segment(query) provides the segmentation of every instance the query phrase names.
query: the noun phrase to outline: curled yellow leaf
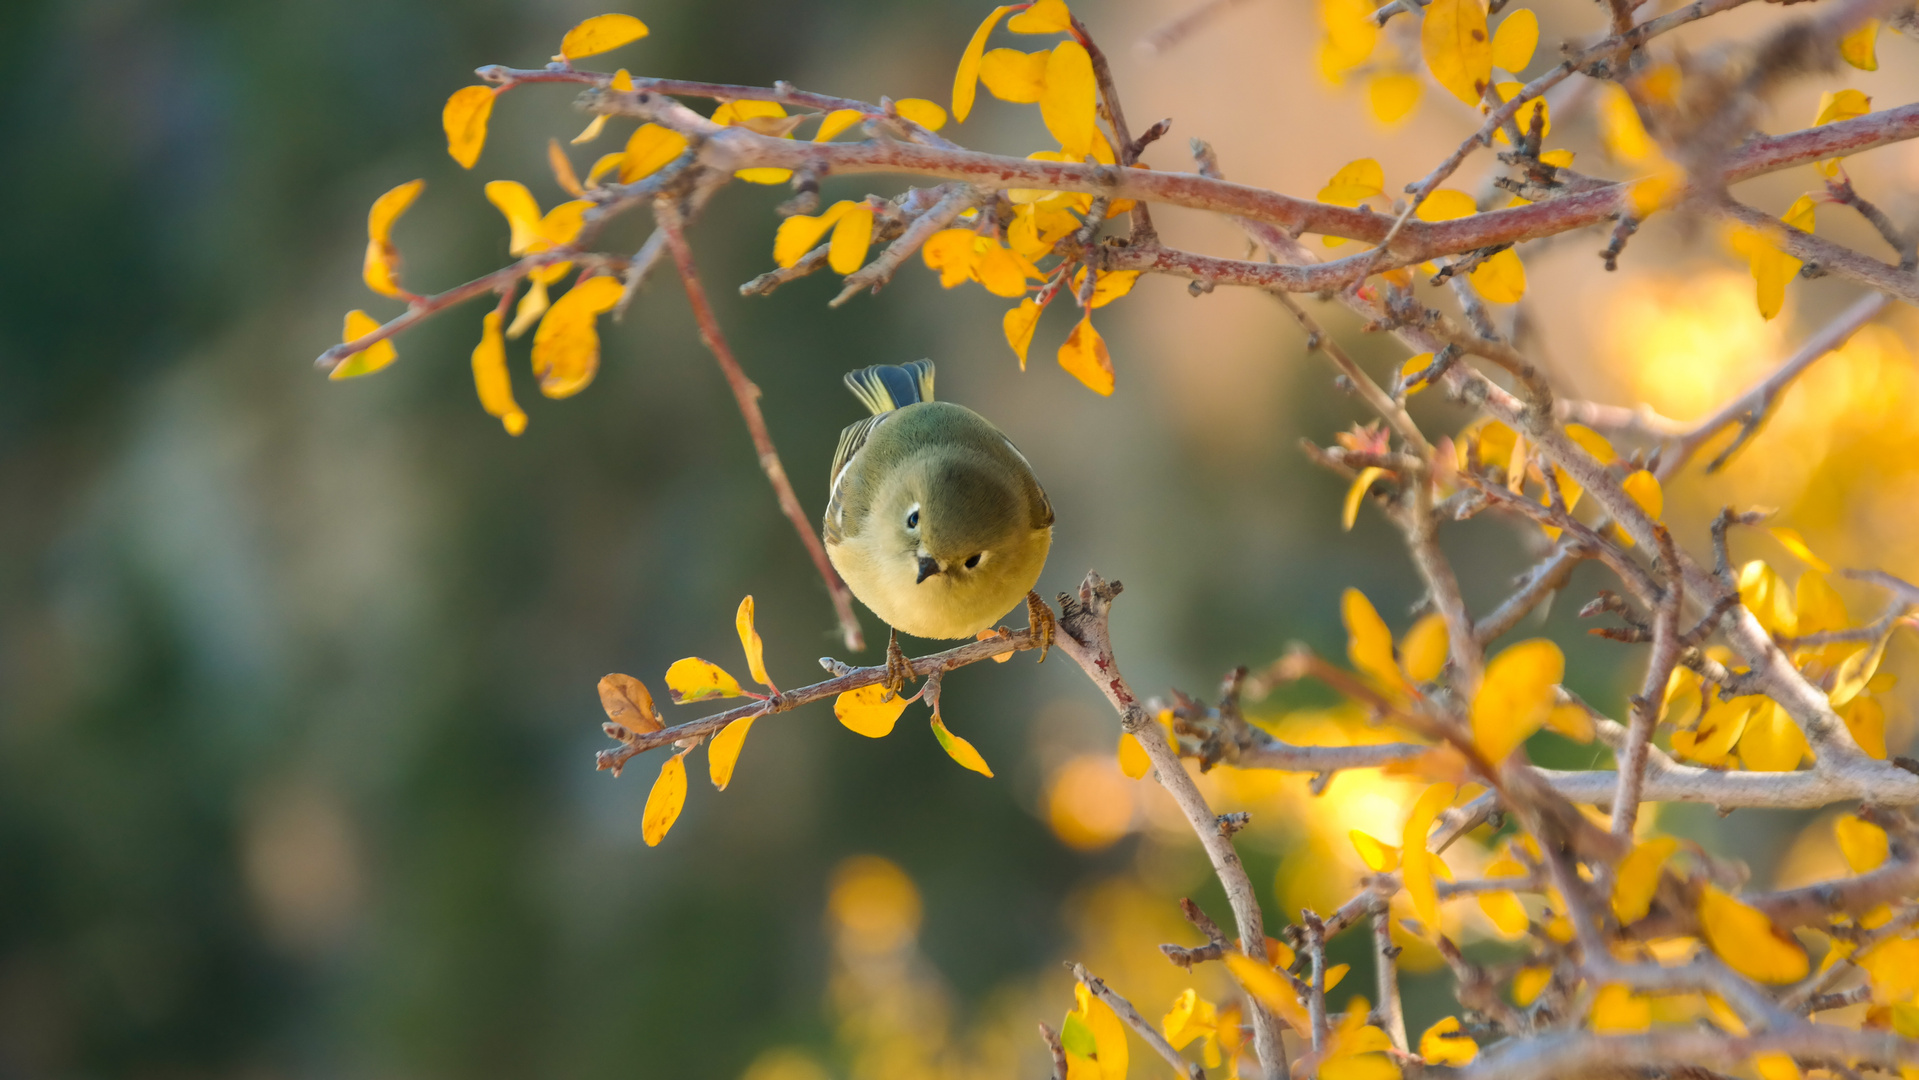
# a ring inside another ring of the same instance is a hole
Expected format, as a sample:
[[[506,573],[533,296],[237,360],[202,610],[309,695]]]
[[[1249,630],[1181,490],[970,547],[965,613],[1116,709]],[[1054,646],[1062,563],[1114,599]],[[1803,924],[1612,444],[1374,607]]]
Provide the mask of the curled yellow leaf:
[[[488,123],[495,96],[494,88],[487,86],[468,86],[454,92],[444,105],[442,119],[450,156],[464,168],[470,169],[477,161],[486,140]]]
[[[404,298],[409,294],[399,286],[400,256],[390,239],[392,226],[424,189],[425,179],[417,179],[392,188],[376,199],[368,214],[368,241],[363,268],[363,281],[375,292],[394,298]]]
[[[708,754],[710,779],[717,790],[725,790],[729,784],[746,738],[756,717],[746,716],[734,720],[713,737],[709,745]]]
[[[685,151],[688,145],[686,137],[680,133],[653,123],[645,123],[636,128],[626,143],[624,157],[621,163],[619,178],[622,183],[631,183],[651,175],[676,159]]]
[[[785,269],[793,266],[819,242],[856,203],[842,199],[820,215],[794,214],[785,219],[776,232],[774,255],[775,263]]]
[[[979,26],[963,52],[954,80],[951,102],[951,112],[955,122],[963,122],[969,114],[976,95],[985,43],[998,22],[1012,9],[1013,5],[1004,5],[995,8]]]
[[[874,210],[864,203],[848,204],[849,208],[838,218],[829,248],[828,263],[835,272],[845,276],[851,274],[863,266],[874,230]]]
[[[650,693],[641,681],[628,675],[614,673],[603,676],[598,685],[598,695],[609,719],[640,735],[660,730],[664,726]]]
[[[1476,1055],[1478,1048],[1476,1042],[1465,1033],[1458,1016],[1447,1016],[1430,1026],[1419,1038],[1419,1054],[1429,1064],[1459,1067],[1470,1063]]]
[[[743,599],[736,612],[736,629],[749,666],[749,672],[755,681],[770,688],[772,684],[766,673],[763,661],[763,642],[754,625],[755,609],[753,597],[749,595]]]
[[[1021,370],[1025,369],[1029,348],[1035,333],[1038,320],[1043,309],[1033,298],[1022,298],[1019,306],[1006,312],[1002,321],[1004,335],[1008,344],[1020,361]]]
[[[930,100],[918,98],[908,98],[895,101],[895,109],[900,116],[915,123],[929,131],[939,131],[947,121],[947,113],[945,109]]]
[[[1655,896],[1662,868],[1668,859],[1678,850],[1679,841],[1671,837],[1657,837],[1639,844],[1620,862],[1616,874],[1611,906],[1621,925],[1628,925],[1645,917]]]
[[[1399,853],[1398,849],[1379,840],[1358,828],[1349,831],[1349,838],[1364,864],[1374,872],[1390,872],[1399,866]]]
[[[888,735],[907,706],[906,698],[896,694],[886,701],[887,691],[883,686],[873,685],[845,692],[839,695],[834,704],[835,717],[850,730],[870,738],[879,738]]]
[[[1493,62],[1493,52],[1484,10],[1478,0],[1435,0],[1426,8],[1421,29],[1421,52],[1436,80],[1446,89],[1468,105],[1478,106],[1490,79]]]
[[[1430,786],[1414,805],[1403,828],[1401,849],[1402,881],[1427,936],[1438,934],[1438,900],[1434,871],[1435,860],[1427,850],[1427,836],[1438,817],[1452,802],[1459,790],[1454,783],[1442,782]]]
[[[684,805],[687,787],[684,759],[688,751],[683,750],[667,759],[649,794],[643,813],[642,822],[643,837],[648,846],[657,846],[675,823]]]
[[[1090,55],[1078,41],[1068,39],[1056,46],[1049,55],[1040,106],[1041,118],[1047,129],[1059,142],[1069,161],[1078,162],[1091,152],[1098,133],[1096,126],[1097,87]]]
[[[569,61],[610,51],[647,36],[650,30],[641,20],[629,15],[616,13],[599,15],[582,21],[565,34],[561,47],[561,55]]]
[[[677,661],[666,671],[665,680],[672,702],[680,704],[710,699],[743,696],[743,691],[736,679],[715,664],[698,657],[688,657]]]
[[[1489,762],[1497,766],[1541,726],[1553,708],[1556,687],[1564,675],[1564,655],[1556,644],[1546,639],[1533,639],[1505,649],[1487,665],[1485,677],[1471,706],[1471,718],[1474,740]]]
[[[1035,0],[1027,9],[1008,20],[1007,27],[1010,32],[1028,35],[1067,32],[1071,30],[1071,16],[1067,5],[1061,0]]]
[[[615,151],[601,155],[589,170],[584,185],[589,189],[595,188],[605,174],[621,167],[627,158],[623,151]]]
[[[509,435],[516,436],[524,431],[527,424],[527,416],[514,399],[506,366],[504,337],[501,330],[502,313],[497,309],[484,314],[482,340],[472,352],[471,363],[477,393],[484,410],[500,420]]]
[[[1057,357],[1060,366],[1089,388],[1103,396],[1110,396],[1115,386],[1114,371],[1105,343],[1087,315],[1083,317],[1059,349]]]
[[[558,400],[578,392],[591,382],[597,371],[600,354],[597,317],[614,307],[623,291],[623,284],[614,277],[597,276],[577,284],[550,306],[535,332],[532,354],[532,367],[544,395]]]
[[[1776,927],[1764,913],[1740,901],[1708,883],[1701,888],[1698,915],[1706,943],[1734,970],[1758,982],[1775,985],[1794,982],[1805,977],[1809,969],[1808,958],[1802,946],[1790,935]]]
[[[340,380],[373,373],[391,364],[397,357],[397,351],[390,339],[382,339],[348,358],[334,368],[329,375],[330,380]],[[381,324],[362,310],[356,309],[347,313],[344,323],[342,343],[353,342],[379,329]]]
[[[1375,466],[1368,466],[1360,471],[1348,489],[1343,502],[1341,517],[1342,531],[1350,531],[1355,524],[1360,505],[1373,483],[1385,474],[1385,470]]]
[[[1868,19],[1855,29],[1842,37],[1839,43],[1839,52],[1844,61],[1857,69],[1873,71],[1878,69],[1876,54],[1876,38],[1881,25],[1879,19]]]
[[[1831,565],[1814,553],[1797,530],[1786,527],[1776,527],[1769,529],[1770,534],[1791,553],[1819,573],[1826,574],[1833,572]]]
[[[864,115],[857,109],[839,109],[828,113],[823,116],[813,141],[818,142],[827,142],[862,120]]]
[[[941,746],[957,763],[966,768],[989,778],[993,776],[991,769],[969,741],[950,732],[936,712],[931,721],[932,730]]]

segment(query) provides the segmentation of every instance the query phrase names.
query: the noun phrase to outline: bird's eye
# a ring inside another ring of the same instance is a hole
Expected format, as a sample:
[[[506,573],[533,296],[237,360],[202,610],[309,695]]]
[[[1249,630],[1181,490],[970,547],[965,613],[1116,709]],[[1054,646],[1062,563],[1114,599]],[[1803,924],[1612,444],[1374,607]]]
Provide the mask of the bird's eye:
[[[967,559],[964,564],[966,568],[970,569],[978,566],[981,560],[982,553],[976,553]]]
[[[911,510],[907,516],[905,524],[908,529],[913,529],[917,528],[920,518],[919,509],[916,507]]]

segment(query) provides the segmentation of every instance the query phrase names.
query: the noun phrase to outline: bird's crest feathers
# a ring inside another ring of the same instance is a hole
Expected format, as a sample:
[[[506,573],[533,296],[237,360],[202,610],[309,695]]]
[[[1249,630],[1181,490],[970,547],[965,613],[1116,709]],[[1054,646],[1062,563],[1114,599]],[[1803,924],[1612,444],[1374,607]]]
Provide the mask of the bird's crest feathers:
[[[904,365],[876,365],[845,374],[844,380],[849,389],[871,413],[877,416],[914,403],[934,400],[934,363],[927,358]]]

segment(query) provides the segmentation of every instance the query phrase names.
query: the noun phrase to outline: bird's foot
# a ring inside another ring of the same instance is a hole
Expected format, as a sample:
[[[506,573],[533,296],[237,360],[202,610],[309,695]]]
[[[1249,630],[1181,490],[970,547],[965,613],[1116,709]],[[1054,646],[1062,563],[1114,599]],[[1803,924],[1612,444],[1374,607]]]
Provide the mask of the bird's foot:
[[[1029,621],[1029,633],[1038,644],[1040,651],[1039,662],[1043,663],[1054,640],[1057,628],[1057,621],[1049,606],[1044,602],[1036,591],[1029,591],[1027,598]]]
[[[898,646],[897,630],[890,633],[885,665],[886,678],[883,684],[888,692],[884,700],[889,701],[903,693],[906,682],[915,676],[910,663]]]

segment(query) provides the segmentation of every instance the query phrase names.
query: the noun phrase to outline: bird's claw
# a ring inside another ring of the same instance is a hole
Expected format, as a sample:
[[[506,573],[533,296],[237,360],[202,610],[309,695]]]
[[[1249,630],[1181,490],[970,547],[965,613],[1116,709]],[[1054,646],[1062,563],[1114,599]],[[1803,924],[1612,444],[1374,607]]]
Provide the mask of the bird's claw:
[[[906,683],[915,674],[910,663],[898,646],[896,629],[889,637],[885,664],[886,678],[883,684],[887,691],[884,700],[890,701],[902,694]]]
[[[1037,641],[1040,652],[1039,662],[1043,663],[1055,637],[1057,626],[1057,621],[1049,606],[1044,602],[1036,591],[1029,591],[1027,598],[1029,621],[1029,634]]]

